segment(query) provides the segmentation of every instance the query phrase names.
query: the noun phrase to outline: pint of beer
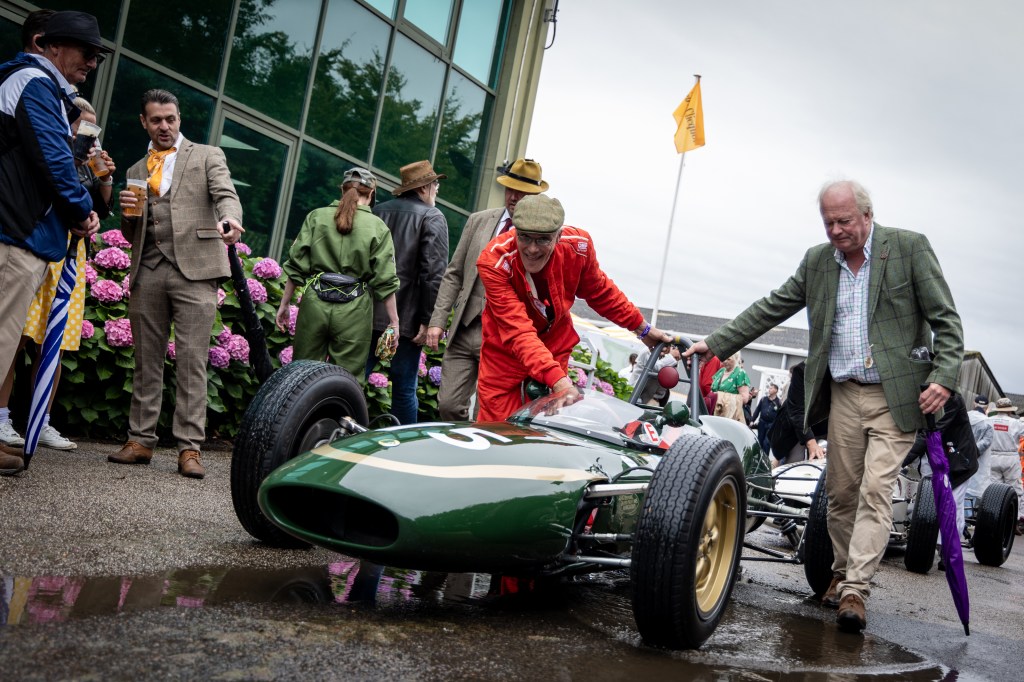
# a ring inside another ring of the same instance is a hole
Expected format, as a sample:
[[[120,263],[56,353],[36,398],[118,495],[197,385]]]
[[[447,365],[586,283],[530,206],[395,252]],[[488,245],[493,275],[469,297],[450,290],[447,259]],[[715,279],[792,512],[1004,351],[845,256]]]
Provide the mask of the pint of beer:
[[[126,189],[134,194],[138,202],[135,207],[123,206],[122,211],[123,215],[129,217],[141,217],[142,213],[143,205],[146,200],[147,192],[147,182],[143,180],[128,179]]]
[[[100,154],[101,148],[97,143],[94,148],[95,152],[88,160],[88,164],[95,176],[99,178],[109,175],[110,170]]]

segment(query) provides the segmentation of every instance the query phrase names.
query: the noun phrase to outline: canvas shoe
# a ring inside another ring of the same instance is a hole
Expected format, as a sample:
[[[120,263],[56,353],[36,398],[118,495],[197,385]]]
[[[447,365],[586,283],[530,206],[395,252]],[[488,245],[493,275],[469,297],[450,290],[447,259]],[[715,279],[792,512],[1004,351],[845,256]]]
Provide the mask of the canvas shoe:
[[[38,445],[52,449],[63,450],[72,450],[77,448],[77,444],[62,435],[51,425],[47,424],[42,431],[38,441]]]
[[[22,447],[25,443],[24,438],[19,435],[15,429],[11,421],[9,420],[0,423],[0,441],[12,447]]]

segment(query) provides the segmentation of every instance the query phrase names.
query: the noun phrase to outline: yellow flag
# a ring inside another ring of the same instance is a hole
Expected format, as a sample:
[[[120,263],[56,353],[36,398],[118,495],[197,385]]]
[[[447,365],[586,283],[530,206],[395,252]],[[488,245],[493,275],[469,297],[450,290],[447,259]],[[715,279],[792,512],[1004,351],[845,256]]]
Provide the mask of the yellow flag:
[[[674,139],[677,152],[681,153],[704,146],[705,142],[704,135],[704,125],[701,98],[700,84],[699,79],[687,96],[675,110],[673,116],[678,126]]]

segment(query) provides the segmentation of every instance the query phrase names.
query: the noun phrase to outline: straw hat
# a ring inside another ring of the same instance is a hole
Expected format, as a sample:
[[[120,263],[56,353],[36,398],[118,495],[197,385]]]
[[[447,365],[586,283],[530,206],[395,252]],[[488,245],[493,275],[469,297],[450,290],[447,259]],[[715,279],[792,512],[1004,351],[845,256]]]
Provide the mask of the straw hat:
[[[429,160],[424,160],[408,164],[400,168],[401,180],[401,185],[394,190],[393,194],[397,196],[409,191],[429,184],[436,180],[447,179],[447,176],[443,174],[436,174]]]
[[[545,191],[549,188],[549,184],[542,180],[542,172],[541,165],[532,159],[518,159],[497,178],[497,182],[506,187],[528,194],[537,194]]]

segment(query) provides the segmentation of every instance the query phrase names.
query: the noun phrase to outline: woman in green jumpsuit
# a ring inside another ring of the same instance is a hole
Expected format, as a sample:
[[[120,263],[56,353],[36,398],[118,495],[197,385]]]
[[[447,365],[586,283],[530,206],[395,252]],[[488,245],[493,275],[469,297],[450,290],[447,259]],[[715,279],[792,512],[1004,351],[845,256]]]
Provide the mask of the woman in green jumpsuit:
[[[313,210],[308,214],[283,266],[287,281],[276,319],[278,328],[284,331],[289,324],[289,306],[296,289],[310,283],[301,299],[295,332],[293,359],[328,360],[347,369],[360,381],[364,381],[365,366],[370,350],[373,315],[373,297],[384,302],[390,321],[389,327],[397,331],[399,323],[395,298],[399,286],[390,231],[370,210],[377,180],[367,169],[353,168],[344,174],[341,199],[326,207]],[[349,283],[339,286],[335,282],[346,279],[337,275],[350,277]],[[397,341],[397,332],[391,338]]]

